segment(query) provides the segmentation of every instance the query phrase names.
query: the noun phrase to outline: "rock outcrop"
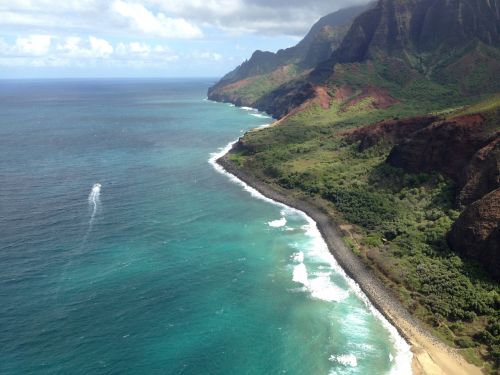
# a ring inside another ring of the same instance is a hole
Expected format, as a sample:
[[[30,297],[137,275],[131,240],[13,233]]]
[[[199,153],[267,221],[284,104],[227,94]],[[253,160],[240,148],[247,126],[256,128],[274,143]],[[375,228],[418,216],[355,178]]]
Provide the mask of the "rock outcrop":
[[[412,134],[430,125],[439,118],[435,116],[423,116],[404,119],[396,119],[383,121],[345,133],[347,141],[351,143],[359,142],[358,150],[362,152],[367,149],[383,142],[383,143],[396,144]]]
[[[409,135],[392,149],[387,159],[387,163],[414,173],[437,171],[447,176],[455,181],[457,185],[457,202],[463,206],[468,205],[500,186],[500,134],[496,133],[491,135],[484,131],[484,117],[477,114],[462,116],[448,120],[435,122]]]
[[[467,205],[475,201],[500,186],[500,136],[496,136],[487,145],[476,152],[471,161],[460,176],[458,183],[462,187],[458,197],[460,205]]]
[[[451,178],[458,181],[464,170],[476,152],[488,144],[488,138],[484,136],[484,118],[480,115],[468,115],[449,120],[436,122],[414,133],[393,148],[387,159],[388,163],[396,167],[403,168],[408,171],[417,173],[424,172],[438,171]]]
[[[496,280],[500,282],[500,187],[478,200],[466,208],[455,223],[448,235],[448,242],[451,248],[469,258],[474,259],[481,263],[485,268]]]

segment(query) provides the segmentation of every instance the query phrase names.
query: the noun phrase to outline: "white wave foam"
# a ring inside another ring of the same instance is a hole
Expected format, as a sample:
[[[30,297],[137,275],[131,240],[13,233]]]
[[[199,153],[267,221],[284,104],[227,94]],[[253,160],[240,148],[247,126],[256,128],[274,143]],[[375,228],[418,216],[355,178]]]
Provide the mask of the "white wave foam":
[[[330,275],[326,277],[317,277],[309,280],[309,288],[311,292],[312,297],[318,299],[329,302],[340,302],[348,297],[349,293],[337,286],[331,282]]]
[[[333,283],[330,278],[331,274],[329,273],[319,273],[309,276],[306,265],[303,262],[303,253],[301,259],[297,257],[301,262],[293,267],[293,281],[302,284],[310,294],[312,298],[330,302],[339,302],[347,298],[348,292],[340,288]]]
[[[270,227],[278,228],[283,227],[287,224],[287,221],[285,217],[283,217],[277,220],[271,221],[267,223]]]
[[[257,109],[250,107],[244,106],[239,107],[240,109],[248,111],[258,111]]]
[[[293,281],[299,283],[303,285],[307,288],[308,284],[308,276],[307,269],[304,263],[298,263],[300,264],[294,266],[293,271]]]
[[[250,115],[258,118],[271,118],[270,116],[258,113],[253,113]]]
[[[361,343],[356,345],[359,349],[365,352],[372,352],[376,350],[374,346],[369,344],[363,343]],[[390,360],[392,363],[393,359],[393,358],[391,354],[389,354]]]
[[[302,263],[304,262],[304,253],[300,251],[300,252],[293,254],[293,259],[295,262]]]
[[[346,281],[352,291],[360,298],[370,311],[382,324],[389,333],[394,346],[397,352],[394,359],[394,363],[388,375],[399,375],[412,374],[411,365],[413,355],[410,346],[398,332],[394,326],[384,317],[380,311],[375,308],[366,295],[355,281],[347,275],[330,252],[319,230],[315,221],[306,214],[302,213],[308,222],[308,224],[301,227],[307,234],[312,237],[315,244],[312,248],[313,254],[320,259],[328,263],[333,270],[341,275]]]
[[[351,354],[342,354],[344,355],[340,355],[334,356],[336,355],[331,355],[329,359],[332,362],[336,362],[341,364],[345,366],[356,367],[357,365],[357,359],[355,355]]]
[[[219,151],[212,153],[208,161],[214,168],[218,172],[226,176],[233,182],[239,185],[253,197],[269,203],[282,208],[298,214],[302,214],[301,211],[295,209],[273,200],[265,196],[252,187],[241,180],[234,175],[226,171],[223,167],[219,165],[216,161],[230,151],[233,146],[238,142],[238,138],[237,140],[231,142],[223,148],[219,149]]]
[[[293,265],[293,275],[292,280],[303,285],[310,294],[312,298],[330,302],[340,302],[349,296],[349,291],[344,290],[336,285],[331,281],[331,272],[315,272],[310,275],[307,270],[307,267],[304,262],[305,258],[305,253],[301,251],[294,254],[293,257],[294,262],[299,264]]]
[[[282,208],[289,212],[301,215],[309,223],[302,227],[313,240],[314,246],[311,246],[312,251],[318,256],[327,261],[333,270],[340,274],[344,278],[348,284],[350,289],[364,302],[367,307],[386,329],[389,333],[394,346],[397,352],[394,360],[394,364],[389,375],[401,375],[412,374],[411,365],[413,355],[408,344],[395,328],[372,304],[356,282],[347,275],[337,262],[328,249],[327,245],[320,232],[315,221],[310,217],[306,213],[273,200],[265,196],[232,174],[226,171],[223,167],[216,163],[217,160],[228,152],[238,140],[230,143],[218,152],[211,154],[209,162],[218,172],[225,175],[233,182],[243,187],[243,189],[250,193],[252,197],[256,198]],[[302,277],[299,273],[304,271],[298,271],[297,278]]]

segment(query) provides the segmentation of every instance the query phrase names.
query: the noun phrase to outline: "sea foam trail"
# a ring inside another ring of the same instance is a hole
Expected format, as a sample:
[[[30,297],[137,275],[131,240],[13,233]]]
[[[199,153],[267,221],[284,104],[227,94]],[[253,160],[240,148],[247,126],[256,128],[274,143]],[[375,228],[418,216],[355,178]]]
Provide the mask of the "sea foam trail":
[[[95,183],[92,188],[89,194],[88,199],[89,209],[91,210],[91,214],[86,233],[82,240],[80,248],[83,248],[93,228],[94,221],[97,214],[100,208],[100,204],[101,184],[99,183]]]
[[[90,194],[89,192],[88,201],[90,206],[92,210],[92,212],[90,220],[89,225],[92,225],[96,214],[100,203],[100,199],[101,185],[100,183],[95,183],[92,188]]]
[[[347,282],[351,291],[353,291],[363,302],[374,316],[379,320],[389,333],[397,352],[396,356],[393,360],[393,365],[388,375],[403,375],[412,374],[411,364],[413,355],[410,347],[394,326],[376,309],[356,282],[348,276],[335,259],[329,250],[327,245],[320,232],[315,221],[304,212],[271,199],[267,197],[232,174],[227,171],[216,161],[230,151],[234,144],[238,143],[238,138],[218,151],[211,154],[209,161],[216,171],[228,177],[233,182],[239,185],[253,197],[280,207],[290,212],[300,214],[309,224],[304,227],[306,234],[313,238],[315,245],[313,250],[320,253],[322,258],[329,263],[332,269],[339,273]],[[305,283],[307,276],[307,271],[300,267],[294,275],[294,279],[298,282]]]
[[[92,230],[94,222],[95,217],[98,212],[100,207],[101,183],[95,183],[92,188],[88,196],[88,204],[91,211],[91,215],[87,227],[85,234],[83,237],[80,245],[75,252],[71,253],[69,259],[66,263],[61,273],[60,281],[55,294],[55,298],[58,299],[59,293],[61,288],[62,282],[65,278],[68,267],[72,264],[74,258],[82,253],[85,245]]]

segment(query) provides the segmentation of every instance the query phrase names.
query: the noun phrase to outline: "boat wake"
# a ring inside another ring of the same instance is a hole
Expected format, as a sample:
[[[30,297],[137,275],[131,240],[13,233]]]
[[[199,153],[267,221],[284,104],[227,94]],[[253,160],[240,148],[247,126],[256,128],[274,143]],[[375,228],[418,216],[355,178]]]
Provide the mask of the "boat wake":
[[[89,194],[88,199],[89,208],[91,212],[90,218],[85,236],[84,237],[81,244],[81,249],[84,246],[93,228],[94,222],[97,215],[100,209],[101,205],[100,201],[101,187],[101,183],[95,183],[92,188]]]
[[[96,216],[99,212],[101,205],[100,201],[101,187],[101,183],[95,183],[92,188],[88,196],[88,203],[90,212],[90,217],[85,234],[83,237],[79,247],[72,251],[68,253],[68,259],[64,266],[62,270],[60,279],[58,287],[55,296],[56,300],[58,299],[61,287],[63,282],[66,278],[66,274],[68,269],[72,264],[74,259],[82,253],[89,236],[92,230],[93,226]]]
[[[93,223],[94,219],[100,205],[100,198],[101,184],[99,183],[95,183],[92,188],[91,192],[89,194],[88,199],[89,205],[92,210],[91,217],[89,223],[89,228]]]

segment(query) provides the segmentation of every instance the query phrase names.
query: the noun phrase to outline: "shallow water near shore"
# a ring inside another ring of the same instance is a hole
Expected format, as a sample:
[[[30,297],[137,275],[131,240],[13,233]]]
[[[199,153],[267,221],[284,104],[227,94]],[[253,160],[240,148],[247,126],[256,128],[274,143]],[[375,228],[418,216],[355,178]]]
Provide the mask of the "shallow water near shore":
[[[208,163],[220,149],[246,131],[271,121],[263,113],[204,100],[210,80],[4,81],[0,86],[0,200],[0,226],[3,232],[0,247],[0,374],[92,373],[225,374],[408,374],[411,357],[405,344],[370,307],[332,258],[313,222],[299,212],[256,197]]]

